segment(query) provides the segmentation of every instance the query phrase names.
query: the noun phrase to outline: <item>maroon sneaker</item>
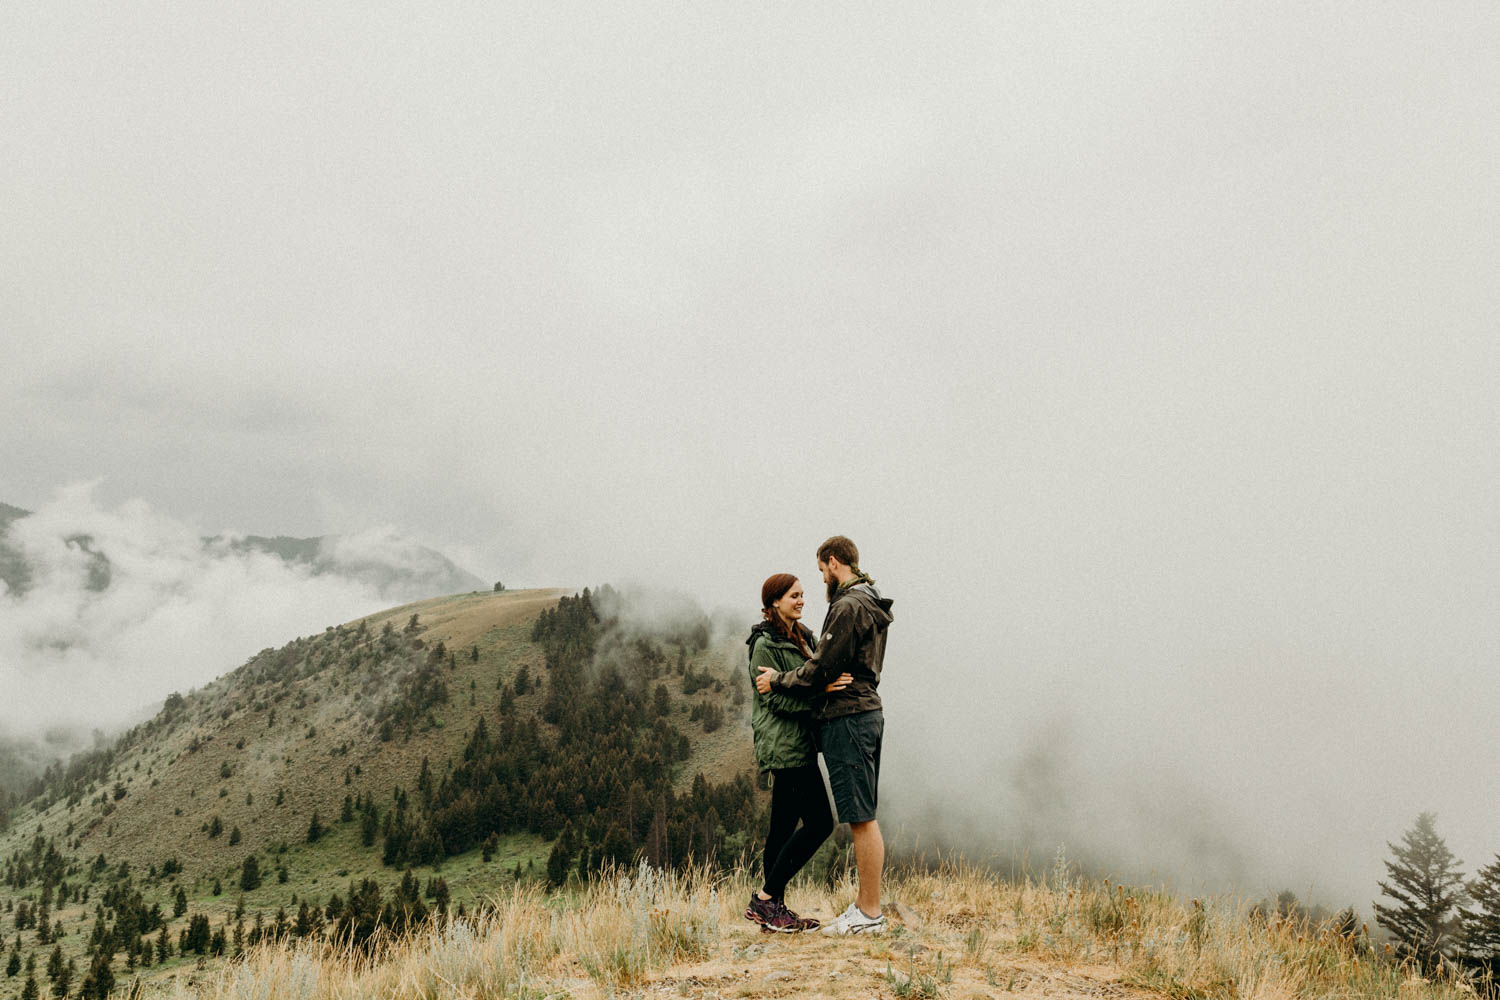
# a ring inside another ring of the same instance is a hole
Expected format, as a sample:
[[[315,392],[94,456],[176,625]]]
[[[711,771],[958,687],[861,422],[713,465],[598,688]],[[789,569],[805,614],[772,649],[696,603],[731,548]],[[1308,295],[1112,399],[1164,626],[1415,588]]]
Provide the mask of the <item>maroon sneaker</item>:
[[[775,912],[767,916],[761,923],[763,933],[799,933],[819,927],[818,921],[801,917],[786,907],[782,900],[764,901],[756,899],[755,902],[775,907]]]
[[[782,911],[796,922],[798,932],[817,930],[821,925],[819,919],[807,917],[802,917],[789,909],[783,902],[782,905]]]
[[[764,927],[779,914],[779,902],[774,899],[764,900],[760,899],[757,893],[753,892],[744,914],[747,919]]]

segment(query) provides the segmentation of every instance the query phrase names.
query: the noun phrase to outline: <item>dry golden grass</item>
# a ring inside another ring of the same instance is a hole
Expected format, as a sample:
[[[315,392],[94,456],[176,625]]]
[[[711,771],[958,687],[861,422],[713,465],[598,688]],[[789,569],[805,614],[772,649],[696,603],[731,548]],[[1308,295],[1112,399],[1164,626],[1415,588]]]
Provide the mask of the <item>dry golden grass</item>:
[[[767,997],[1169,997],[1175,1000],[1342,1000],[1346,998],[1453,1000],[1474,996],[1471,988],[1452,978],[1424,982],[1324,928],[1251,920],[1244,907],[1225,899],[1183,903],[1161,892],[1062,880],[1011,884],[979,869],[950,864],[939,870],[893,872],[887,882],[891,927],[884,936],[764,935],[740,915],[754,882],[746,871],[711,877],[701,872],[682,877],[643,871],[620,873],[583,891],[549,896],[534,889],[516,890],[474,921],[450,923],[386,945],[375,958],[307,941],[293,949],[263,948],[216,974],[158,984],[147,995],[220,1000],[259,998],[436,1000],[440,998]],[[831,917],[853,896],[848,883],[828,889],[795,885],[788,901],[804,913]]]

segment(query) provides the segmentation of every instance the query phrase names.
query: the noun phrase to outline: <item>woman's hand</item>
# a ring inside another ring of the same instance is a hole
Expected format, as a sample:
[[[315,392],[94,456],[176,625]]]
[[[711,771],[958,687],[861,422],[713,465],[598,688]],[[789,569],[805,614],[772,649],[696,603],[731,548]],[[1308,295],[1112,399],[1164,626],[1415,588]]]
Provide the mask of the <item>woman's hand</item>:
[[[769,676],[777,672],[772,668],[763,666],[757,667],[760,672],[755,681],[756,689],[762,694],[769,694],[771,690],[771,677]]]
[[[852,682],[852,676],[847,672],[842,674],[831,683],[825,687],[825,693],[830,693],[841,690],[849,686]]]

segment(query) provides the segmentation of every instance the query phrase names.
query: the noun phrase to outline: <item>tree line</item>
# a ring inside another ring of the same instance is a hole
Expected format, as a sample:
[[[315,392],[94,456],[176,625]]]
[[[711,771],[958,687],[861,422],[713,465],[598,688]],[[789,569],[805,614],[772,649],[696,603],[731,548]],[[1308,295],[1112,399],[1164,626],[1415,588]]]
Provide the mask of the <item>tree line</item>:
[[[469,736],[460,761],[438,779],[425,759],[413,793],[398,788],[383,819],[367,797],[359,805],[365,829],[378,825],[384,838],[383,859],[390,866],[424,865],[483,845],[491,837],[526,831],[555,842],[548,869],[554,884],[574,872],[585,878],[609,863],[626,864],[639,857],[660,868],[696,863],[731,864],[748,844],[758,819],[754,787],[746,775],[718,784],[699,776],[685,795],[674,792],[673,776],[690,754],[690,742],[662,711],[664,688],[649,692],[645,683],[628,682],[617,664],[620,647],[646,668],[634,681],[656,677],[668,666],[658,647],[616,633],[616,620],[602,619],[588,589],[541,614],[530,638],[543,649],[546,677],[539,682],[543,696],[538,715],[507,711],[493,728],[482,716]],[[514,704],[514,692],[502,692],[502,703]],[[529,675],[517,681],[530,687]]]

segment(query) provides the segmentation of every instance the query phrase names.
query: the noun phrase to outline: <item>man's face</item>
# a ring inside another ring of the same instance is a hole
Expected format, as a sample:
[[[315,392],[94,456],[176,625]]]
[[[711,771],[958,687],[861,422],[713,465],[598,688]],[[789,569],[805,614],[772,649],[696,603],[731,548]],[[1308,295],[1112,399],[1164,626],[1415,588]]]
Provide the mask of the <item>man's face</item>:
[[[832,584],[835,580],[832,567],[832,561],[826,562],[819,559],[817,564],[823,580],[824,584]]]

